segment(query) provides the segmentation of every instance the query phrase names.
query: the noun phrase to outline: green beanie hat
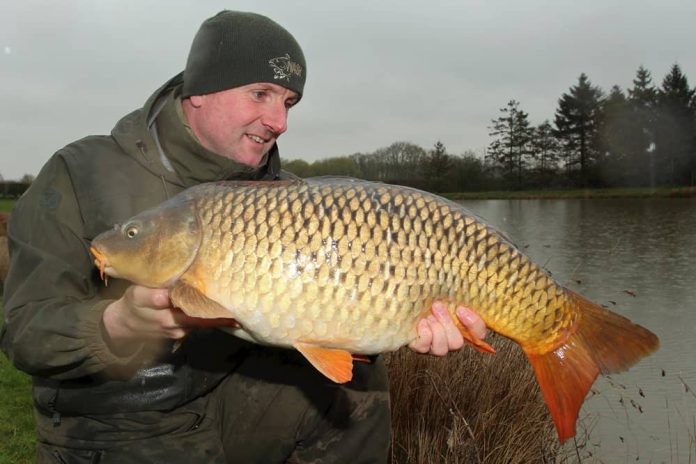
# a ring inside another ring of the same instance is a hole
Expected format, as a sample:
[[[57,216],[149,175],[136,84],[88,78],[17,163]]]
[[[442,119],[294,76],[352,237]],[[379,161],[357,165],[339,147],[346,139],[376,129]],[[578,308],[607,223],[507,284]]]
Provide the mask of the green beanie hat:
[[[259,14],[225,10],[204,21],[194,38],[183,75],[182,98],[194,95],[203,95],[258,82],[268,82],[280,85],[295,92],[301,97],[306,77],[306,67],[304,55],[298,43],[288,31],[272,20]]]

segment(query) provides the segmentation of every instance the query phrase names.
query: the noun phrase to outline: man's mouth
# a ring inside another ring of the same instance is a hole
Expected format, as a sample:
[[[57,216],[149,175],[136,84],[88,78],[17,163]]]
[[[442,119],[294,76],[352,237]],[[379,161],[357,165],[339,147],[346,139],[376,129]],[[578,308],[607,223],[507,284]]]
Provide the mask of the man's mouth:
[[[248,138],[258,144],[264,144],[269,142],[270,140],[263,139],[263,138],[253,134],[246,134]]]

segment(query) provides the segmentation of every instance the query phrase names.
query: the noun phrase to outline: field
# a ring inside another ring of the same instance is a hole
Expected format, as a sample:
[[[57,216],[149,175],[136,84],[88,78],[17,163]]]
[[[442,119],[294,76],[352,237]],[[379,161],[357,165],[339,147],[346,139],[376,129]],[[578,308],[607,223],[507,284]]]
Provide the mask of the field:
[[[14,206],[15,200],[5,199],[0,199],[0,212],[7,212],[11,211],[12,207]]]
[[[29,377],[13,368],[5,356],[0,353],[0,391],[3,399],[0,403],[0,464],[26,464],[34,462],[34,421],[32,413],[32,406]],[[0,316],[2,311],[0,306]]]
[[[0,393],[3,399],[0,403],[0,464],[26,464],[34,462],[34,422],[32,410],[31,390],[29,377],[13,368],[5,356],[0,353]],[[9,212],[14,205],[15,200],[0,199],[0,212]],[[0,318],[2,315],[2,305],[0,301]]]

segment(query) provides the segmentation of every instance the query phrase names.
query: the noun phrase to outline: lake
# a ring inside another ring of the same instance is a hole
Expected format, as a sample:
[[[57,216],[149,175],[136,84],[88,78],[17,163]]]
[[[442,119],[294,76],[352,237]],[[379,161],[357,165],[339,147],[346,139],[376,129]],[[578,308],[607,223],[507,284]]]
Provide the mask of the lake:
[[[562,284],[650,329],[660,337],[661,349],[626,372],[598,378],[581,411],[578,432],[578,443],[585,443],[579,454],[583,462],[621,463],[626,462],[679,463],[696,462],[696,284],[696,198],[674,199],[510,200],[466,200],[461,203],[506,234],[514,243],[536,262],[544,267]]]

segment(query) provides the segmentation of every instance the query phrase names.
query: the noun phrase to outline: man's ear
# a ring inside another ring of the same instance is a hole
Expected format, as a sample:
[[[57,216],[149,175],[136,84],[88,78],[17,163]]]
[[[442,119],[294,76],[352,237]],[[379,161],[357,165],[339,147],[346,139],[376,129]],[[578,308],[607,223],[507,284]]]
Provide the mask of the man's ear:
[[[204,98],[204,96],[197,95],[193,95],[188,98],[192,107],[196,108],[200,108],[203,104]]]

